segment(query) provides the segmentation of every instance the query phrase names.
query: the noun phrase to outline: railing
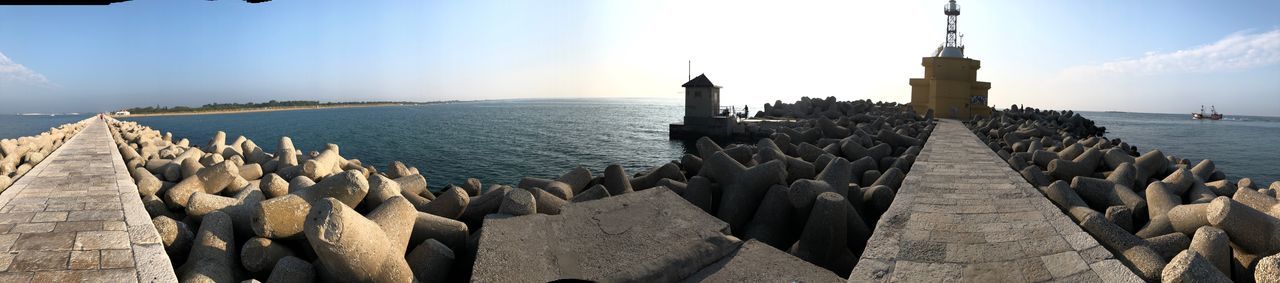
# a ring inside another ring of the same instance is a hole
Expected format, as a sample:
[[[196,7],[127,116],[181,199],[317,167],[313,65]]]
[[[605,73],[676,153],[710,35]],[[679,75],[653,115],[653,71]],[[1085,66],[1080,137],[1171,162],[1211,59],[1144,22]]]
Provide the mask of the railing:
[[[750,117],[750,113],[746,113],[748,109],[744,109],[744,111],[740,112],[736,110],[736,106],[721,106],[715,115],[722,116],[735,116],[745,118]]]

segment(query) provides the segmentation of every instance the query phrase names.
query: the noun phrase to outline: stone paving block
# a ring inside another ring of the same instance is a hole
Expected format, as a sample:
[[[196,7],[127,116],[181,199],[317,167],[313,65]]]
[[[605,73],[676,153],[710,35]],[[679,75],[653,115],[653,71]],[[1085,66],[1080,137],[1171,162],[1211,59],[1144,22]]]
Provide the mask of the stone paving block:
[[[53,222],[66,221],[67,219],[68,212],[64,211],[54,211],[52,212],[37,212],[33,215],[32,222]]]
[[[1066,235],[1066,239],[1070,245],[1073,250],[1079,251],[1083,251],[1100,245],[1095,239],[1086,232],[1081,231],[1079,232],[1071,233]]]
[[[75,250],[92,250],[115,249],[130,249],[130,244],[129,233],[122,231],[85,231],[76,233],[75,242]]]
[[[138,271],[134,268],[125,268],[121,269],[111,269],[99,270],[91,273],[90,277],[96,280],[101,280],[101,282],[120,282],[124,283],[139,282],[137,275]],[[176,282],[176,278],[175,280],[166,280],[145,281],[148,282]]]
[[[124,211],[126,224],[131,226],[136,225],[143,225],[151,223],[151,217],[147,212],[137,191],[136,186],[130,183],[126,185],[129,191],[120,194],[119,197],[124,205],[127,207],[122,210]]]
[[[1139,283],[1144,282],[1141,278],[1131,272],[1128,267],[1124,266],[1119,260],[1112,259],[1102,261],[1090,264],[1091,269],[1094,270],[1103,282],[1112,283]]]
[[[118,210],[122,208],[121,203],[119,202],[98,202],[94,203],[86,203],[84,209],[89,210]]]
[[[12,205],[7,212],[12,213],[18,213],[37,212],[44,211],[46,205],[43,203],[24,203],[22,204]]]
[[[134,265],[132,250],[130,249],[114,249],[110,250],[101,250],[101,269],[126,268],[133,267]]]
[[[940,262],[946,259],[947,244],[943,243],[926,241],[902,241],[897,258],[907,261],[922,262]]]
[[[84,204],[77,202],[57,202],[55,203],[51,203],[47,205],[44,211],[49,212],[63,212],[77,210],[84,210]]]
[[[19,236],[11,250],[26,251],[71,251],[75,240],[75,233],[30,233],[28,234],[22,234]]]
[[[969,264],[964,265],[961,271],[961,275],[964,280],[971,282],[1016,282],[1023,281],[1023,276],[1016,262],[1012,261],[1006,261],[1004,262],[996,262]]]
[[[985,237],[985,241],[990,243],[1009,242],[1014,242],[1031,238],[1033,235],[1029,233],[984,233]]]
[[[102,230],[103,225],[101,221],[74,221],[70,222],[59,222],[55,223],[55,227],[53,232],[70,232],[89,231]]]
[[[9,233],[43,233],[52,232],[56,223],[48,222],[43,223],[24,223],[16,224],[11,228]]]
[[[158,244],[162,243],[160,236],[153,225],[149,223],[148,224],[129,227],[128,231],[129,237],[129,241],[133,244]]]
[[[1030,255],[1049,255],[1069,251],[1073,251],[1067,241],[1059,236],[1055,235],[1050,237],[1040,238],[1036,238],[1019,241],[1022,246],[1023,251]]]
[[[872,259],[895,259],[900,252],[899,238],[895,236],[876,233],[872,238],[868,240],[868,243],[876,243],[873,245],[869,245],[864,251],[860,262]]]
[[[1092,264],[1101,261],[1110,259],[1114,259],[1114,255],[1104,247],[1100,245],[1079,252],[1081,256],[1087,263]]]
[[[1056,278],[1050,282],[1059,283],[1057,282],[1066,283],[1077,283],[1086,282],[1090,283],[1095,282],[1101,283],[1102,279],[1094,272],[1088,269],[1083,270],[1083,271],[1063,277]]]
[[[48,271],[36,272],[31,282],[83,282],[96,280],[97,279],[92,277],[94,271],[78,270],[59,270],[55,271]]]
[[[1037,258],[1030,258],[1016,261],[1019,272],[1023,275],[1024,282],[1037,282],[1046,281],[1052,279],[1053,277],[1042,261]]]
[[[100,252],[97,250],[92,250],[88,251],[71,251],[68,268],[73,269],[96,269],[100,268]]]
[[[1069,276],[1089,269],[1088,265],[1078,253],[1071,251],[1051,255],[1041,256],[1040,258],[1044,263],[1045,266],[1053,277],[1058,278],[1064,278]]]
[[[34,215],[34,212],[8,212],[4,213],[0,213],[0,224],[7,224],[26,223],[30,221]]]
[[[165,252],[164,248],[162,244],[133,244],[134,256],[134,262],[136,266],[147,267],[136,270],[137,276],[141,281],[148,282],[177,282],[176,275]]]
[[[136,278],[130,277],[134,274],[131,269],[112,269],[110,270],[71,270],[49,271],[36,272],[31,280],[33,282],[137,282]]]
[[[26,251],[19,251],[10,267],[10,271],[29,271],[52,270],[59,270],[66,269],[69,261],[70,251],[52,251],[28,250]]]
[[[11,253],[5,252],[7,253],[0,253],[0,271],[7,271],[10,267],[16,255],[15,253]]]
[[[117,220],[115,221],[123,220],[123,212],[119,210],[83,210],[79,211],[71,211],[68,216],[67,221],[98,221]]]
[[[103,227],[102,230],[111,231],[126,231],[127,227],[125,221],[103,221],[102,224]]]
[[[902,239],[906,241],[926,241],[930,240],[933,236],[931,231],[927,230],[913,230],[909,228],[906,230],[902,231]]]

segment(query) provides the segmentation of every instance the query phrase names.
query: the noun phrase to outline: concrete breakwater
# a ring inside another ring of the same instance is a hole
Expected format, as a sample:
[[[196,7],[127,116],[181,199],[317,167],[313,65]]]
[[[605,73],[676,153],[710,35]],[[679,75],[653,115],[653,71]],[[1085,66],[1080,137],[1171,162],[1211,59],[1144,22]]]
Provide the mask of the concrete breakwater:
[[[633,175],[615,165],[597,173],[579,166],[560,176],[525,177],[517,184],[483,184],[474,178],[433,193],[417,169],[393,161],[385,171],[342,156],[336,144],[310,153],[294,147],[290,138],[281,138],[279,152],[268,153],[243,136],[229,143],[222,132],[202,147],[132,122],[111,121],[116,140],[181,280],[235,281],[249,278],[270,282],[315,281],[544,281],[567,279],[606,281],[655,281],[757,279],[841,281],[853,267],[879,217],[884,212],[934,126],[929,115],[919,116],[901,105],[863,101],[839,102],[832,98],[786,105],[793,111],[782,116],[802,120],[796,128],[784,128],[753,145],[721,146],[708,139],[698,140],[696,153]]]
[[[0,191],[6,189],[16,180],[24,175],[56,150],[64,143],[85,127],[86,121],[66,124],[48,130],[37,135],[17,138],[0,140]]]
[[[1280,278],[1280,216],[1280,202],[1275,197],[1280,180],[1264,187],[1247,178],[1232,181],[1207,158],[1196,163],[1155,150],[1139,152],[1136,147],[1121,140],[1103,137],[1105,130],[1094,126],[1092,122],[1075,113],[1013,107],[990,118],[968,122],[970,129],[1013,168],[1138,275],[1147,280],[1170,282],[1277,282]]]

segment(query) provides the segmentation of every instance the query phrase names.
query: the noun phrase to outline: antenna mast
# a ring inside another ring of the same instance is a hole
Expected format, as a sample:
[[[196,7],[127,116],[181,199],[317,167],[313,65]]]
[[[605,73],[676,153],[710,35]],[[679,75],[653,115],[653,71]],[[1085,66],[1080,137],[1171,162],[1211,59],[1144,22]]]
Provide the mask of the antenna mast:
[[[944,14],[947,15],[947,30],[945,47],[962,47],[957,40],[957,19],[960,14],[960,7],[957,5],[955,0],[950,0],[948,4],[944,6]]]
[[[692,79],[691,74],[691,60],[692,59],[688,60],[687,69],[687,81]]]

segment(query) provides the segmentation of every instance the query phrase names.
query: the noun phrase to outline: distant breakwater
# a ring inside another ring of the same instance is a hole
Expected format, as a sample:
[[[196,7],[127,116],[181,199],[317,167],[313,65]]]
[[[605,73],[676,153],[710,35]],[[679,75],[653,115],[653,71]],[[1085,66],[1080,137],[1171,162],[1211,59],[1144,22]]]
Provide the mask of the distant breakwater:
[[[1145,280],[1166,282],[1211,281],[1264,282],[1280,276],[1280,202],[1275,197],[1280,187],[1280,180],[1267,185],[1245,178],[1232,180],[1208,158],[1195,163],[1155,149],[1143,152],[1122,140],[1103,137],[1106,130],[1095,126],[1094,122],[1070,111],[1052,111],[1015,107],[999,112],[991,118],[972,121],[967,125],[995,152],[1091,235]]]
[[[787,110],[780,116],[803,120],[795,128],[784,128],[753,145],[721,146],[706,138],[696,142],[697,153],[632,174],[616,164],[607,167],[602,174],[578,166],[561,175],[524,177],[516,184],[481,184],[477,178],[449,185],[439,192],[428,191],[420,170],[394,161],[384,171],[347,157],[334,143],[308,152],[295,146],[290,138],[282,138],[274,152],[268,152],[251,140],[240,136],[229,143],[221,131],[201,146],[134,122],[111,121],[112,129],[145,203],[181,278],[255,279],[268,281],[290,275],[345,281],[385,280],[394,281],[451,279],[512,280],[516,278],[613,280],[641,279],[660,274],[672,280],[689,277],[701,267],[683,266],[648,271],[589,273],[567,279],[554,274],[510,274],[474,263],[505,260],[501,254],[534,252],[511,250],[489,237],[517,231],[521,221],[500,221],[488,226],[493,218],[552,216],[590,202],[606,208],[665,193],[620,197],[652,190],[669,191],[685,201],[660,203],[664,211],[699,211],[718,218],[725,227],[713,241],[721,252],[698,254],[683,260],[659,257],[650,260],[711,263],[748,241],[760,243],[797,259],[792,262],[828,270],[829,280],[847,276],[879,217],[887,208],[934,126],[930,115],[919,115],[900,104],[805,98],[796,103],[771,105],[771,109]],[[838,218],[813,217],[809,215],[846,215]],[[641,266],[613,266],[620,271]],[[645,229],[626,230],[643,234]]]

